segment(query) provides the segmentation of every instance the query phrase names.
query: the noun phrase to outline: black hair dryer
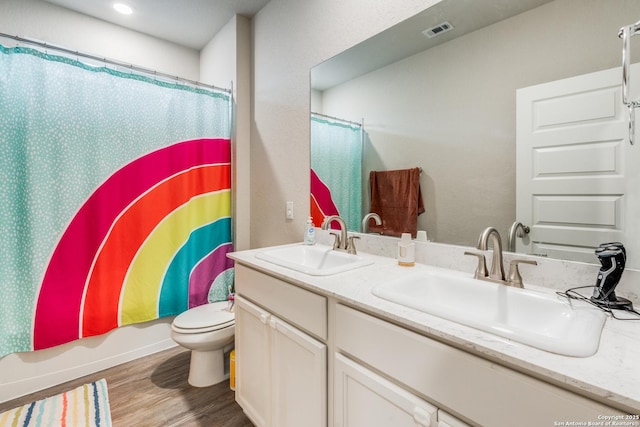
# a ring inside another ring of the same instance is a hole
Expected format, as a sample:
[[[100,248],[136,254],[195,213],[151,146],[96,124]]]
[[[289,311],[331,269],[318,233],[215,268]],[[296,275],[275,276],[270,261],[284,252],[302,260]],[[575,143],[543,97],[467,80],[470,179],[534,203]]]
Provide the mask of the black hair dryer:
[[[603,243],[595,250],[595,254],[601,263],[601,267],[598,273],[596,284],[591,300],[595,304],[613,309],[626,309],[631,307],[632,303],[627,299],[616,296],[614,291],[619,282],[625,267],[626,259],[626,251],[622,243],[616,242],[610,243]]]

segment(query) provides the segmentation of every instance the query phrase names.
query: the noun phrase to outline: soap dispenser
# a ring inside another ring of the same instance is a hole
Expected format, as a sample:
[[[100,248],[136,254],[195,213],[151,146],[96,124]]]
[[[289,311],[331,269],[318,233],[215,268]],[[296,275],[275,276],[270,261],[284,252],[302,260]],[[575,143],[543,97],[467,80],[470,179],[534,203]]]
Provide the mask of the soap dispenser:
[[[402,233],[401,239],[398,245],[398,252],[397,257],[398,261],[398,265],[408,267],[414,266],[415,262],[415,243],[412,242],[411,233]]]
[[[315,232],[314,223],[313,225],[312,217],[308,217],[306,224],[304,238],[304,244],[309,245],[313,245],[316,243]]]

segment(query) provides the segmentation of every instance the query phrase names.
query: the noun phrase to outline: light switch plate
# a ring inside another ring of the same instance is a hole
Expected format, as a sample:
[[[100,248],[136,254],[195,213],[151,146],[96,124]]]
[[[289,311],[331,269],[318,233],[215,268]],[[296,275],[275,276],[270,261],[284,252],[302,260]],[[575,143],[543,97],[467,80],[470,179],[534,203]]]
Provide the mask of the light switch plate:
[[[286,204],[286,219],[294,219],[293,205],[293,201],[287,201]]]

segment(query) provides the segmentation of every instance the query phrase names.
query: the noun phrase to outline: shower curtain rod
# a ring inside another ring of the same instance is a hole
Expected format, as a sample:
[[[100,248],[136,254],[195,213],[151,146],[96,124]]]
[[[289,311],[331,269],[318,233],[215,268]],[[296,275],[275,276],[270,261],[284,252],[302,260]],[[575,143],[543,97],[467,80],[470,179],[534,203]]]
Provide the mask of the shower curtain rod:
[[[78,57],[82,57],[107,64],[113,65],[142,73],[169,79],[190,84],[198,87],[231,94],[231,90],[206,84],[196,81],[160,72],[143,67],[127,63],[96,56],[78,51],[75,51],[44,42],[12,35],[0,32],[0,37],[14,40],[19,42],[26,43],[46,49],[50,49],[54,50]]]
[[[333,120],[339,121],[343,123],[350,124],[361,127],[364,126],[360,123],[343,119],[319,113],[313,112],[311,112],[311,115],[315,115],[320,117],[327,118]]]

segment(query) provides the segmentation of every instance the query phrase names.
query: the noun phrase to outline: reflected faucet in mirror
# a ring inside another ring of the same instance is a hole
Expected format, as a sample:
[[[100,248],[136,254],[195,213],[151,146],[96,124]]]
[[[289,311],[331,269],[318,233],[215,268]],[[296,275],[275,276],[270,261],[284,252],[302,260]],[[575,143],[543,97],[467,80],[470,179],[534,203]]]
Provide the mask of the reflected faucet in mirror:
[[[372,212],[365,215],[362,221],[362,225],[361,227],[362,233],[368,233],[369,231],[369,223],[370,219],[374,219],[377,226],[378,225],[382,225],[382,221],[380,217],[377,213]]]
[[[530,232],[530,227],[524,225],[520,222],[517,221],[512,224],[509,231],[508,244],[508,252],[516,252],[516,245],[515,241],[516,237],[522,238]]]

